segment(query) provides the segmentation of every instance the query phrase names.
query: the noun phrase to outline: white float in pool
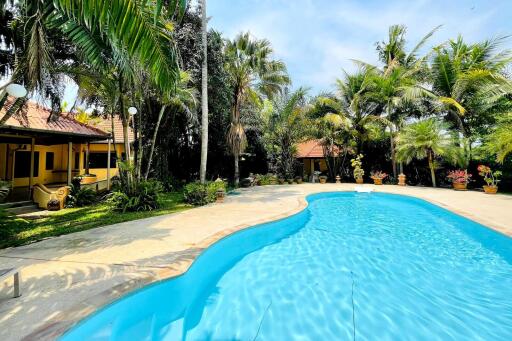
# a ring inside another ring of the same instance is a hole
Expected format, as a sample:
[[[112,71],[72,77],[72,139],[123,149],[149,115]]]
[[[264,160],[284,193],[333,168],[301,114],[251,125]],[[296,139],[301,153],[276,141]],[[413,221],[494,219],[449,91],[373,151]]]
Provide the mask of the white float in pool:
[[[359,186],[355,186],[354,190],[359,193],[369,193],[373,192],[373,188],[369,187]]]

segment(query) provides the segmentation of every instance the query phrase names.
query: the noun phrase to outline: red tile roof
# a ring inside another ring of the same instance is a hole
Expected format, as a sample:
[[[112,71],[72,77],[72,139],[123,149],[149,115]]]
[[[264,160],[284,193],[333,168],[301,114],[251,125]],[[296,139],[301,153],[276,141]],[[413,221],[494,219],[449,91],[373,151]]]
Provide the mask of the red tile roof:
[[[89,124],[105,132],[112,133],[112,123],[111,118],[106,119],[102,118],[94,120]],[[124,136],[122,122],[119,116],[114,116],[114,132],[116,143],[123,143]],[[128,137],[130,142],[134,142],[134,132],[132,128],[128,126]]]
[[[324,158],[324,153],[323,148],[321,142],[321,140],[309,140],[298,145],[297,148],[296,158]]]
[[[98,138],[99,137],[108,137],[108,133],[95,127],[80,123],[72,118],[65,114],[62,114],[56,118],[58,119],[47,121],[51,114],[49,110],[32,101],[27,101],[23,108],[19,112],[8,119],[2,128],[12,128],[24,130],[29,130],[44,131],[51,133],[78,135]],[[2,117],[10,106],[9,102],[12,103],[12,101],[7,101],[3,108],[0,111],[0,117]]]

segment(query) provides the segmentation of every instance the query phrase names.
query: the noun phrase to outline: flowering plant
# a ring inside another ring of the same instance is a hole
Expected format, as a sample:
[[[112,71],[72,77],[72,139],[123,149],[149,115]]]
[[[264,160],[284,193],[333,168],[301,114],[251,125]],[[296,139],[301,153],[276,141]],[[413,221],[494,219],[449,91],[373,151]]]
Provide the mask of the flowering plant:
[[[451,182],[456,183],[463,184],[467,184],[472,176],[472,174],[470,174],[465,170],[453,170],[448,173],[447,177]]]
[[[488,186],[493,187],[497,187],[498,182],[500,182],[499,178],[502,174],[502,172],[500,171],[495,171],[493,172],[490,167],[483,165],[479,165],[478,168],[477,167],[480,176],[484,177],[484,181],[486,182]]]
[[[351,164],[353,168],[354,168],[353,173],[355,179],[362,179],[365,173],[364,169],[362,167],[362,158],[365,157],[361,154],[360,153],[357,157],[351,160]]]
[[[371,172],[371,178],[374,179],[380,179],[382,180],[389,176],[388,175],[388,174],[384,172],[380,171],[373,171],[375,172]]]

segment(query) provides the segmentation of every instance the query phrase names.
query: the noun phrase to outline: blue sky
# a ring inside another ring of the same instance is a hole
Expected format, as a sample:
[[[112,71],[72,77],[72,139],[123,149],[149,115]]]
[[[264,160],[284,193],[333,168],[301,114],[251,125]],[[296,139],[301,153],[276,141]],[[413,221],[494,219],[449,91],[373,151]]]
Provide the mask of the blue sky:
[[[350,59],[358,59],[377,64],[377,55],[375,51],[375,42],[386,39],[388,27],[393,24],[405,24],[408,28],[408,40],[412,46],[424,35],[438,25],[444,25],[430,40],[428,46],[433,46],[462,34],[467,41],[472,42],[494,37],[512,34],[512,0],[482,0],[478,1],[464,0],[421,0],[415,1],[395,0],[215,0],[208,0],[208,15],[211,16],[210,26],[224,33],[225,37],[234,38],[239,31],[250,31],[256,38],[266,38],[272,43],[277,57],[285,61],[295,86],[309,86],[315,92],[331,89],[336,78],[342,76],[342,68],[348,71],[355,69]],[[512,38],[503,46],[512,49]]]

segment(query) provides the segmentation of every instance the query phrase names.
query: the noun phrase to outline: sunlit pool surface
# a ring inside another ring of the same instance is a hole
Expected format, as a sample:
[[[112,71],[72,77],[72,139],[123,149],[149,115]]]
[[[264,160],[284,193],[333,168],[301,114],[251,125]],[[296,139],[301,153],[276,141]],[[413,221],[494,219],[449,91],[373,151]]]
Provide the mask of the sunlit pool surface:
[[[62,340],[346,340],[354,339],[381,340],[512,340],[512,239],[419,199],[387,194],[328,193],[309,196],[309,208],[293,217],[242,231],[217,243],[204,252],[185,275],[145,288],[114,303],[87,319],[63,336]]]

